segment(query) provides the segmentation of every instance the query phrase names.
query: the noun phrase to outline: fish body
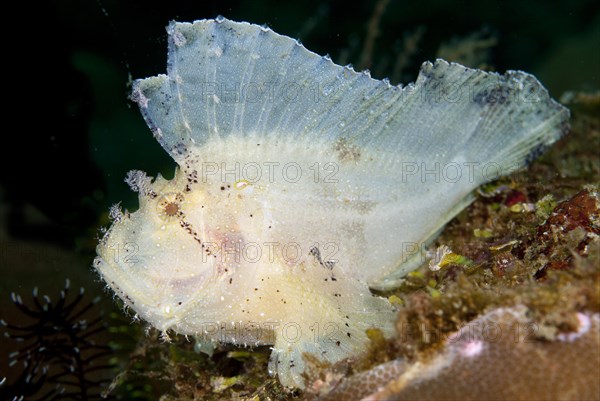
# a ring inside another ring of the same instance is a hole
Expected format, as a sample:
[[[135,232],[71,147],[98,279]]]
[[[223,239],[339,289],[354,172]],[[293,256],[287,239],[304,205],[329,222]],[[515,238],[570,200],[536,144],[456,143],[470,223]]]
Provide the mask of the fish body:
[[[269,369],[288,387],[303,387],[304,352],[333,363],[360,353],[367,343],[366,329],[374,327],[392,335],[395,310],[386,299],[372,295],[369,289],[390,289],[398,285],[404,275],[422,263],[425,249],[448,221],[473,200],[472,190],[484,183],[522,168],[562,135],[567,128],[568,110],[553,101],[535,77],[517,70],[501,75],[475,70],[441,60],[424,64],[415,83],[403,88],[338,65],[304,48],[299,42],[256,25],[219,19],[169,25],[168,74],[135,81],[132,95],[157,140],[179,165],[173,180],[149,177],[141,171],[131,171],[126,180],[139,195],[139,209],[133,213],[114,211],[115,221],[98,245],[94,266],[110,288],[140,317],[162,331],[198,336],[204,342],[226,342],[249,346],[274,344]]]

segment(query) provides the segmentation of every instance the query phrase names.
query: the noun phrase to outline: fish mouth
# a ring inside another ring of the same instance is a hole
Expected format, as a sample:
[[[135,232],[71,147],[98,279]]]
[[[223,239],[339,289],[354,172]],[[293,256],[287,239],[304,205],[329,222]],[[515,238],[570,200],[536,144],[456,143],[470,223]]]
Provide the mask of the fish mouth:
[[[97,256],[92,264],[101,277],[112,290],[117,295],[121,298],[126,305],[137,311],[141,308],[150,308],[156,305],[156,301],[152,296],[151,291],[140,291],[140,288],[148,287],[147,282],[145,286],[140,279],[136,280],[121,269],[116,268],[109,263],[101,256]]]
[[[203,275],[198,274],[186,279],[178,278],[170,278],[133,271],[129,272],[119,265],[115,266],[109,263],[101,256],[94,258],[93,266],[107,285],[126,305],[134,311],[139,318],[149,322],[158,329],[164,331],[178,324],[181,316],[185,314],[188,309],[193,308],[196,300],[203,297],[202,289],[210,285],[210,281]]]

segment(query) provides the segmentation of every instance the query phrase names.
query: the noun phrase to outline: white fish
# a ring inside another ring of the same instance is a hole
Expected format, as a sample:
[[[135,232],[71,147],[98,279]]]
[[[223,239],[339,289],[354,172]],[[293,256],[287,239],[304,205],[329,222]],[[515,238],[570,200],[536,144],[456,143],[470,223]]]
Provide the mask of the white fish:
[[[359,353],[367,344],[366,328],[378,327],[387,335],[393,333],[394,310],[387,300],[370,294],[369,288],[393,289],[405,274],[422,263],[425,247],[449,220],[473,200],[472,191],[481,184],[522,167],[565,133],[569,112],[553,101],[535,77],[516,70],[502,75],[475,70],[441,60],[423,64],[416,83],[402,88],[339,65],[304,48],[299,42],[261,26],[219,19],[169,25],[168,74],[135,81],[133,95],[157,140],[179,165],[173,180],[147,177],[142,171],[131,171],[126,180],[139,194],[139,211],[123,214],[115,207],[110,214],[116,219],[98,246],[94,266],[108,285],[140,317],[158,329],[199,337],[204,346],[216,341],[247,345],[274,344],[269,367],[285,386],[303,387],[304,351],[332,363]]]

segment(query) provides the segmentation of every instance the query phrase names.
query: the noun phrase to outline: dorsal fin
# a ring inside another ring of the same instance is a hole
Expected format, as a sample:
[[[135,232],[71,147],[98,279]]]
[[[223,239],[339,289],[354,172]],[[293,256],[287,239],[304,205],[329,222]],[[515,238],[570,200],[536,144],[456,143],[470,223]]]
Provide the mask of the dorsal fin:
[[[266,136],[273,141],[302,137],[322,141],[351,140],[355,146],[370,148],[388,156],[383,164],[394,163],[398,151],[425,161],[430,154],[441,162],[454,160],[459,153],[466,160],[494,161],[511,168],[521,167],[565,132],[568,110],[552,100],[539,82],[531,75],[518,71],[510,71],[503,75],[471,69],[441,60],[423,64],[416,83],[402,88],[335,64],[330,59],[309,51],[297,41],[257,25],[221,19],[169,24],[169,41],[168,74],[135,81],[133,97],[140,106],[148,124],[163,147],[181,164],[183,154],[191,147],[199,147],[211,138],[230,136]]]

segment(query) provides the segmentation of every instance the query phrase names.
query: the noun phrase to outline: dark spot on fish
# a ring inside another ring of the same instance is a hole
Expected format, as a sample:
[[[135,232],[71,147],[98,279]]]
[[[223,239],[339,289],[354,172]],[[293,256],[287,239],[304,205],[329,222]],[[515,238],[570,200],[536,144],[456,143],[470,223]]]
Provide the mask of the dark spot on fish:
[[[531,149],[527,156],[526,155],[525,160],[526,166],[530,164],[536,159],[544,153],[546,149],[546,147],[543,143],[539,143],[535,147]]]
[[[186,154],[188,150],[186,145],[184,143],[180,142],[173,146],[172,151],[176,154],[180,155],[184,155]]]

